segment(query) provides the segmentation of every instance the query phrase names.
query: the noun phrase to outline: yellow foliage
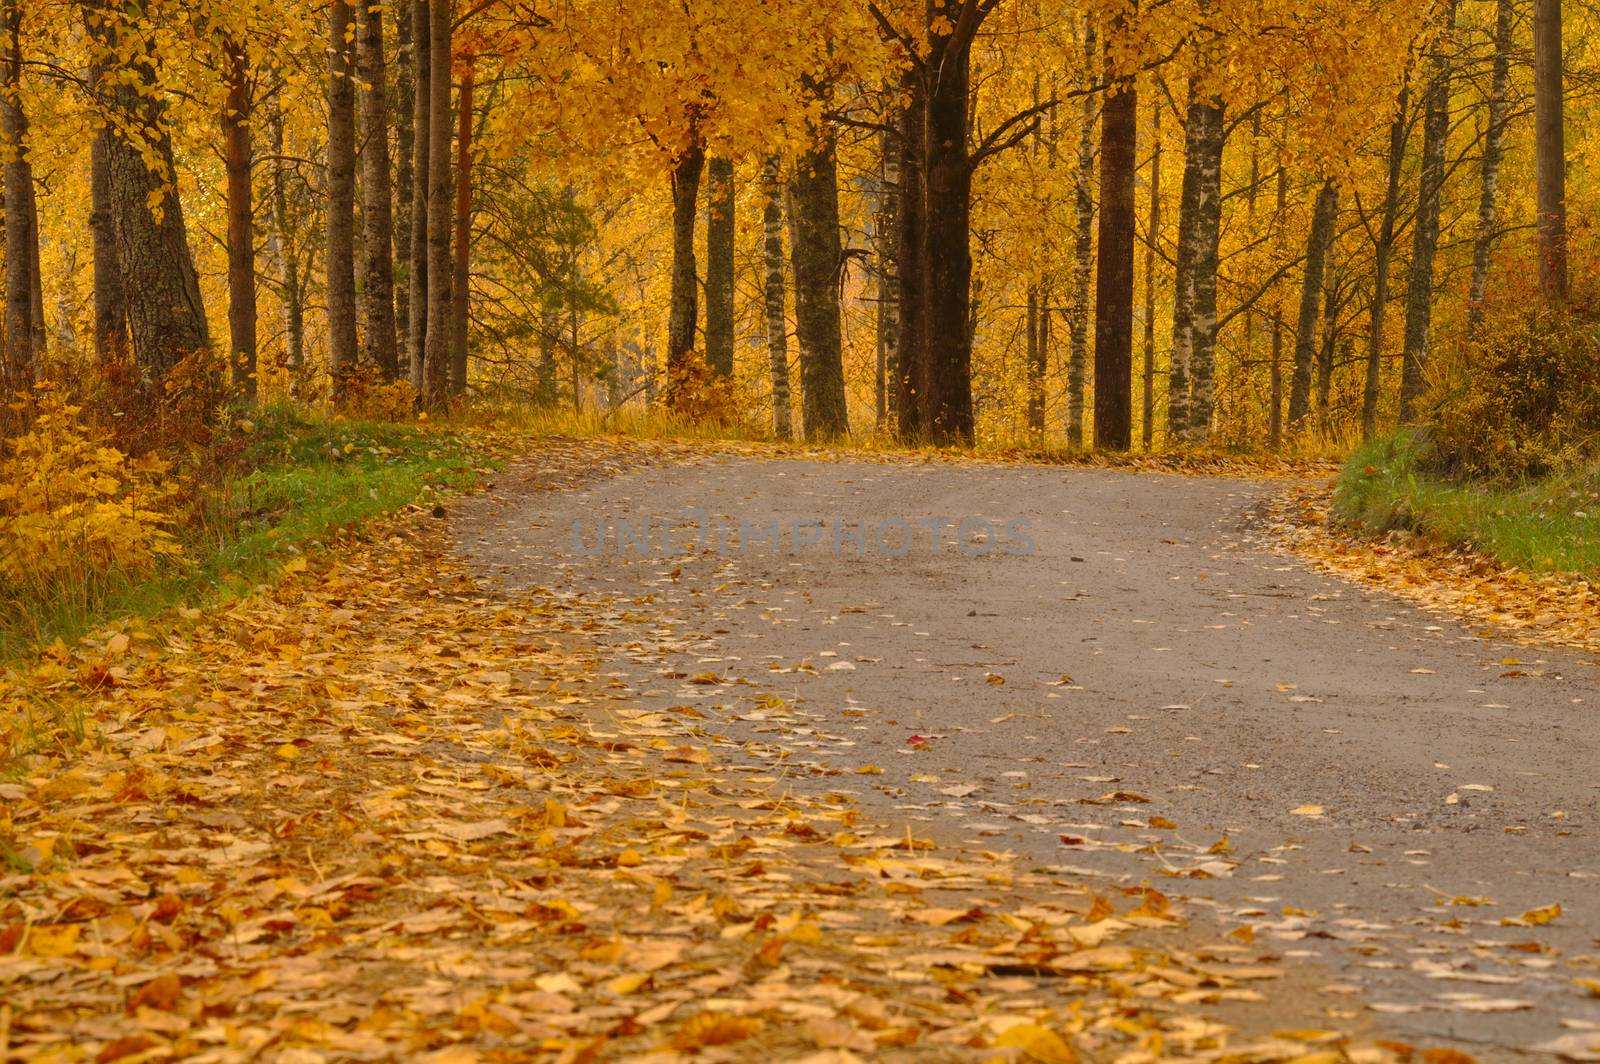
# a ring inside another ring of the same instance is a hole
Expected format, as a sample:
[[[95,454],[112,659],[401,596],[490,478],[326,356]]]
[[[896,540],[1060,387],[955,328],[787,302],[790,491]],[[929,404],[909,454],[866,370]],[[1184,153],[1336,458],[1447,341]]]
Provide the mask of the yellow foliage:
[[[0,462],[0,577],[19,587],[44,588],[70,576],[86,577],[94,572],[148,570],[159,558],[177,556],[181,550],[168,530],[175,487],[167,478],[169,464],[154,455],[134,459],[108,444],[104,435],[83,421],[80,408],[52,389],[40,388],[32,431],[8,443],[9,452]]]

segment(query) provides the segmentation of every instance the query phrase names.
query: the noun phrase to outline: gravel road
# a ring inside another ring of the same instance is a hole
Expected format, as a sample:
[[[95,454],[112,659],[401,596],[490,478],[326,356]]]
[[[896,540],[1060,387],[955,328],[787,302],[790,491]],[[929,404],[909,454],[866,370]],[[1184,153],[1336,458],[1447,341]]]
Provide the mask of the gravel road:
[[[796,786],[852,793],[874,816],[1121,884],[1147,883],[1192,899],[1226,930],[1239,925],[1328,976],[1320,994],[1284,1006],[1284,1027],[1355,1020],[1408,1041],[1457,1044],[1486,1061],[1521,1059],[1532,1045],[1600,1028],[1600,999],[1572,982],[1600,978],[1600,668],[1577,653],[1524,646],[1321,574],[1274,550],[1253,514],[1282,482],[973,463],[828,461],[713,456],[644,467],[564,492],[518,496],[510,483],[458,535],[479,572],[510,585],[602,589],[649,603],[660,619],[649,640],[601,648],[608,670],[656,706],[696,706],[710,731],[747,741],[754,761],[780,766]],[[619,522],[635,531],[653,518],[649,549],[618,549]],[[746,537],[776,520],[784,534],[780,551]],[[1549,923],[1501,924],[1559,902],[1561,915]],[[721,519],[724,543],[704,531]]]

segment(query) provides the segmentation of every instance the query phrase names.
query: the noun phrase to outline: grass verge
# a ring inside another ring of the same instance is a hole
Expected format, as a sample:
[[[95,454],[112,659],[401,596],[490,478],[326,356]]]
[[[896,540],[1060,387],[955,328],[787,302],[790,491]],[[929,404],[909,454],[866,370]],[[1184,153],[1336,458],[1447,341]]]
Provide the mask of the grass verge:
[[[1416,434],[1408,432],[1363,444],[1347,460],[1334,494],[1333,513],[1337,518],[1380,532],[1402,530],[1453,547],[1467,547],[1504,564],[1536,572],[1600,573],[1600,464],[1556,476],[1512,482],[1452,481],[1429,474],[1422,464],[1423,447]]]
[[[230,443],[222,469],[204,470],[194,477],[188,512],[175,531],[183,549],[182,560],[146,574],[94,573],[50,589],[50,594],[0,596],[0,661],[13,661],[59,639],[71,643],[102,624],[127,616],[153,617],[173,607],[194,606],[232,597],[260,583],[299,554],[315,549],[336,533],[429,496],[465,487],[494,464],[485,446],[466,433],[379,423],[306,420],[285,410],[266,410]]]

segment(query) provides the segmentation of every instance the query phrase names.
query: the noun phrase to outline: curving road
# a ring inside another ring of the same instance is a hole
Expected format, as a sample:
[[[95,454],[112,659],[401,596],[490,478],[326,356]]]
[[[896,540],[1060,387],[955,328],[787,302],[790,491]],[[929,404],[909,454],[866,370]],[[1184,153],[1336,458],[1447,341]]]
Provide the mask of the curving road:
[[[459,528],[463,550],[479,570],[512,586],[559,586],[649,600],[660,620],[648,641],[603,648],[607,668],[657,706],[695,705],[711,730],[744,743],[755,763],[780,765],[796,786],[852,792],[866,809],[929,832],[1122,883],[1148,882],[1212,908],[1224,929],[1244,923],[1282,955],[1320,968],[1323,990],[1271,1020],[1296,1028],[1339,1019],[1415,1042],[1459,1044],[1484,1060],[1553,1059],[1528,1047],[1600,1026],[1600,1000],[1571,981],[1600,978],[1600,668],[1576,653],[1525,648],[1309,570],[1252,532],[1252,509],[1282,485],[1264,481],[981,464],[830,462],[721,456],[646,467],[563,493],[518,495],[508,487]],[[1532,927],[1500,922],[1556,902],[1562,915]],[[777,520],[784,549],[739,540]],[[645,517],[655,519],[648,551],[636,544]],[[617,549],[620,521],[636,534],[628,552]],[[726,541],[695,533],[720,517]],[[671,555],[662,549],[662,525],[676,527]]]

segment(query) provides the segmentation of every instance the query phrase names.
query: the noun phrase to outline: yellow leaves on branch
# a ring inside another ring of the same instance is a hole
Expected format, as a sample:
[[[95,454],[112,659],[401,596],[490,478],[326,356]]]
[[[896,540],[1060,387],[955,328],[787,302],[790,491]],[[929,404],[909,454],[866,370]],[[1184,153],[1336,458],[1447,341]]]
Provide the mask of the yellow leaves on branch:
[[[34,589],[53,586],[63,579],[116,570],[147,571],[159,558],[177,556],[181,550],[169,531],[175,486],[167,477],[169,465],[157,457],[132,458],[108,444],[105,435],[83,421],[81,409],[52,389],[39,390],[33,430],[9,443],[9,451],[0,462],[0,576],[14,586]]]

